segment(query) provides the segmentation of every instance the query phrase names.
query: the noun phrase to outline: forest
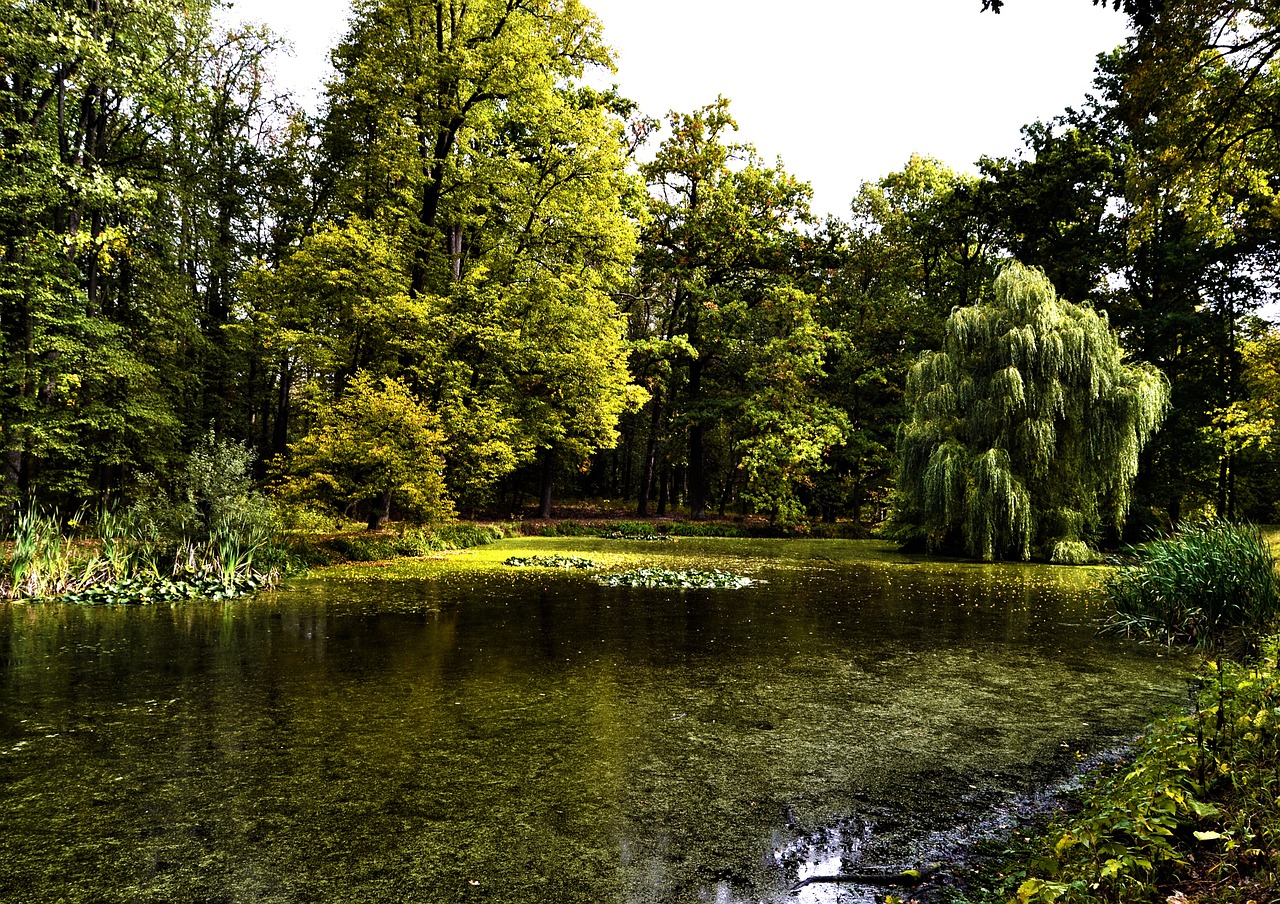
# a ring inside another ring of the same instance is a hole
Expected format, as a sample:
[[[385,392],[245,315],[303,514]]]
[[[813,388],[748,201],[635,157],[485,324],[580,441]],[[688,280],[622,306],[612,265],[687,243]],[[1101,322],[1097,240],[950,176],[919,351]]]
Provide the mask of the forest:
[[[7,509],[108,510],[174,491],[197,458],[240,450],[255,481],[286,509],[332,511],[376,525],[388,519],[425,522],[536,510],[548,517],[559,499],[607,499],[641,516],[759,516],[790,530],[821,521],[895,525],[902,539],[990,558],[1079,558],[1078,547],[1146,537],[1197,516],[1278,521],[1277,413],[1280,397],[1280,331],[1262,315],[1275,304],[1280,231],[1280,4],[1258,0],[1187,0],[1126,4],[1134,37],[1098,61],[1093,92],[1080,106],[1025,126],[1023,147],[963,175],[923,155],[861,188],[844,218],[815,218],[808,184],[739,142],[729,99],[659,117],[584,78],[615,66],[601,24],[578,0],[356,0],[318,116],[274,89],[269,72],[282,40],[262,27],[216,28],[214,0],[0,0],[0,498]]]

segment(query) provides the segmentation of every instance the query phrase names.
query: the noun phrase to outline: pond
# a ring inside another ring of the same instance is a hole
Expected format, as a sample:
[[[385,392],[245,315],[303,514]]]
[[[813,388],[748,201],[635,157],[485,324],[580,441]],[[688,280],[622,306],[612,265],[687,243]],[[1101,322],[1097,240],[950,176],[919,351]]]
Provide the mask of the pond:
[[[1158,708],[1182,697],[1184,663],[1095,635],[1098,570],[927,562],[864,542],[699,540],[674,543],[532,539],[380,568],[351,568],[248,600],[137,609],[11,603],[0,617],[0,900],[91,902],[756,902],[860,900],[867,890],[823,883],[788,892],[808,875],[921,864],[960,826],[1000,821],[1022,798],[1066,776],[1081,758],[1124,742]],[[602,587],[588,573],[502,566],[508,555],[582,554],[615,571],[640,564],[721,568],[768,582],[733,591]]]

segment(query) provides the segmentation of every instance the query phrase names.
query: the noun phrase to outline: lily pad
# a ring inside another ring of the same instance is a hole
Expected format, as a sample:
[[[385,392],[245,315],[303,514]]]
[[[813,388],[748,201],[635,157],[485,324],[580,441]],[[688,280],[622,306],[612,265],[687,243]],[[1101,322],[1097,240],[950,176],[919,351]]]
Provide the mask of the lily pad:
[[[589,569],[597,567],[597,563],[587,558],[576,556],[555,555],[545,556],[536,555],[527,557],[510,557],[503,562],[505,566],[574,569]]]
[[[677,571],[659,568],[638,568],[630,571],[601,576],[596,579],[605,586],[626,587],[697,589],[738,589],[766,582],[717,570],[697,570]]]

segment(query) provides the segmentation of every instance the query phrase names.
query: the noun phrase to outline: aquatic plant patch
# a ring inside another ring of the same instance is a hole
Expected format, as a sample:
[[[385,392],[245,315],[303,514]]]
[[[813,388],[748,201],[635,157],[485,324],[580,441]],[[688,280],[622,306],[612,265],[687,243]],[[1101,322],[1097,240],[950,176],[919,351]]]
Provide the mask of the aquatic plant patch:
[[[739,589],[767,582],[716,570],[697,570],[677,571],[659,568],[640,568],[624,572],[600,576],[597,580],[605,586],[622,587],[700,589]]]
[[[584,557],[571,555],[553,555],[547,556],[535,555],[526,557],[512,556],[503,561],[503,565],[514,567],[528,567],[574,569],[589,569],[598,567],[597,563],[590,559]]]
[[[251,574],[237,576],[227,580],[206,576],[192,576],[175,578],[159,577],[133,577],[112,583],[95,585],[81,591],[60,595],[59,599],[66,602],[88,605],[109,605],[162,603],[191,599],[231,599],[274,586],[276,579],[274,575]]]
[[[1272,628],[1280,614],[1280,583],[1276,571],[1276,560],[1261,530],[1254,525],[1213,522],[1183,528],[1175,537],[1150,543],[1134,550],[1139,565],[1114,572],[1104,587],[1114,611],[1107,624],[1118,633],[1156,639],[1168,643],[1188,643],[1202,648],[1248,650],[1262,633]]]

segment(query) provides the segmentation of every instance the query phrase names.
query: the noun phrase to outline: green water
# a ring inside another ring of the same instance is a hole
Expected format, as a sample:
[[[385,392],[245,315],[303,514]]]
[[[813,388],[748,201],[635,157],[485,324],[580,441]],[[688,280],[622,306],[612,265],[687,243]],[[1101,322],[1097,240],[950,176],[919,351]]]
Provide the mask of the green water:
[[[1085,569],[923,563],[866,543],[707,540],[662,544],[530,539],[387,569],[353,569],[247,601],[126,609],[12,604],[0,617],[0,902],[644,902],[845,900],[835,885],[786,896],[795,878],[869,862],[909,864],[925,855],[934,833],[999,812],[1020,794],[1064,776],[1081,754],[1115,745],[1182,692],[1180,664],[1094,635],[1097,572]],[[769,582],[742,590],[678,591],[603,588],[584,574],[502,568],[509,554],[586,554],[614,570],[642,563],[728,568]]]

